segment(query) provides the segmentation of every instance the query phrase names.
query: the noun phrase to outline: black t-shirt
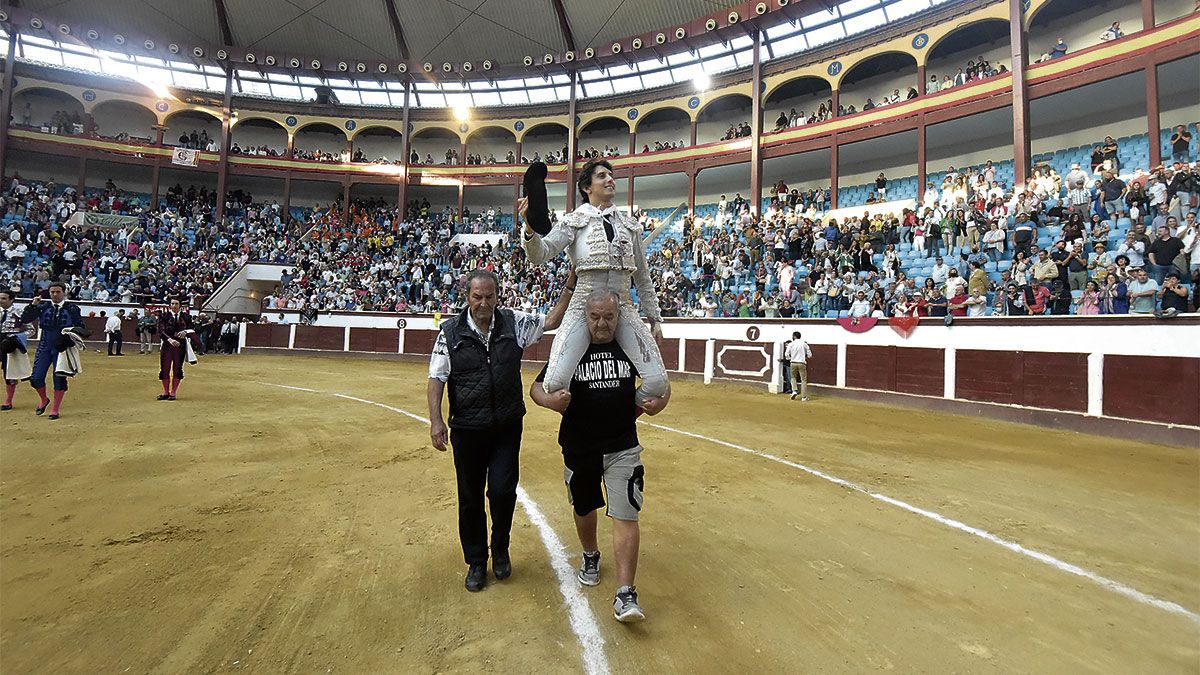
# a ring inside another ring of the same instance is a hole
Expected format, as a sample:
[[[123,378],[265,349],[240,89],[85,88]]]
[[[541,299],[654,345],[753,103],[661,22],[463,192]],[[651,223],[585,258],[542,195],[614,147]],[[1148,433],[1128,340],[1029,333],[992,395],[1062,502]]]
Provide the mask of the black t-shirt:
[[[1185,152],[1188,150],[1191,139],[1191,134],[1186,131],[1178,134],[1178,138],[1174,141],[1172,145],[1174,152]]]
[[[602,344],[591,344],[577,366],[570,386],[571,400],[560,424],[559,443],[565,454],[604,454],[626,450],[637,446],[635,391],[637,372],[632,363],[616,341]],[[545,366],[537,378],[538,383],[544,381],[546,371]]]
[[[1188,311],[1188,300],[1186,295],[1181,296],[1168,289],[1163,295],[1161,301],[1161,309],[1165,310],[1173,308],[1182,313]]]
[[[1163,266],[1170,266],[1184,247],[1182,241],[1176,237],[1170,237],[1166,240],[1157,237],[1146,250],[1147,260],[1150,254],[1154,254],[1158,265]]]

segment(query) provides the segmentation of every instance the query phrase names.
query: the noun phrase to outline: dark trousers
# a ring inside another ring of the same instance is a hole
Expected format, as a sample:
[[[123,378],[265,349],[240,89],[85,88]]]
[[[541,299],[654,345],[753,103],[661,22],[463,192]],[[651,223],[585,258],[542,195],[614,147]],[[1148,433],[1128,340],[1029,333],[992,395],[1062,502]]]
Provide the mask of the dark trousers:
[[[108,345],[108,355],[121,354],[123,346],[123,337],[121,331],[117,330],[109,334]]]
[[[450,434],[457,480],[459,521],[459,532],[465,561],[468,565],[486,564],[488,560],[488,528],[484,507],[485,487],[492,519],[491,552],[498,559],[507,560],[519,475],[519,450],[523,423],[519,421],[504,427],[482,431],[476,430],[451,429]]]

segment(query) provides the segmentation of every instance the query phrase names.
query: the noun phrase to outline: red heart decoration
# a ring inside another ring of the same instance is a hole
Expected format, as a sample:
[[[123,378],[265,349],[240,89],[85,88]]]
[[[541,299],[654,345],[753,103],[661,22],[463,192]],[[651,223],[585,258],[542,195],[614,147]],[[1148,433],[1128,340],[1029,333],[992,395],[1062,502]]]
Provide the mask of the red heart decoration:
[[[904,316],[900,317],[892,317],[887,320],[892,329],[902,337],[907,339],[912,334],[919,323],[919,317],[911,316]]]

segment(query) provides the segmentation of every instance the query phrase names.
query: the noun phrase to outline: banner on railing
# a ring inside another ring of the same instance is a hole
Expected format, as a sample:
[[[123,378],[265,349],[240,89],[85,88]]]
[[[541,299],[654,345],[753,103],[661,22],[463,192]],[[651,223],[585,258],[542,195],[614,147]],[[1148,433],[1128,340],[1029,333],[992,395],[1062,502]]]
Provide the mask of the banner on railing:
[[[125,215],[77,211],[67,222],[68,226],[78,230],[86,228],[117,229],[138,227],[139,221],[138,217]]]
[[[197,166],[198,154],[197,150],[178,147],[173,149],[172,160],[172,164],[187,166]]]

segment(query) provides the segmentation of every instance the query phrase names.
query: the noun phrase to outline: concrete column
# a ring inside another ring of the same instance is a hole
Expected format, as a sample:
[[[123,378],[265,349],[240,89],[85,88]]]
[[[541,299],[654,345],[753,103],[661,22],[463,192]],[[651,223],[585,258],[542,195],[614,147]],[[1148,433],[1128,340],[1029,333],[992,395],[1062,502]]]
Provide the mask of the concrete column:
[[[9,126],[12,106],[15,64],[16,31],[9,30],[8,43],[5,57],[3,78],[0,82],[0,132],[0,179],[4,176],[7,164],[9,144],[8,140]]]
[[[150,205],[151,210],[156,210],[158,205],[159,197],[161,165],[158,159],[156,159],[152,171],[152,179]]]
[[[343,349],[346,353],[350,351],[350,337],[351,327],[347,325],[344,329],[344,345]]]
[[[1009,8],[1011,57],[1014,173],[1014,186],[1018,188],[1023,186],[1028,175],[1031,153],[1029,126],[1029,104],[1026,81],[1027,55],[1027,34],[1024,23],[1023,0],[1008,0]]]
[[[82,196],[86,185],[87,169],[87,158],[81,154],[78,159],[77,182],[76,186],[78,195]]]
[[[917,70],[917,76],[918,82],[916,88],[919,95],[923,97],[926,93],[926,67],[923,65],[918,65]]]
[[[830,177],[829,196],[831,209],[838,209],[838,172],[839,158],[837,133],[831,135],[831,162]]]
[[[1159,97],[1158,93],[1157,66],[1154,60],[1153,54],[1148,54],[1144,57],[1145,65],[1144,69],[1145,81],[1146,111],[1148,136],[1149,164],[1148,168],[1152,169],[1162,163],[1161,153],[1162,147],[1160,135]]]
[[[566,159],[566,211],[571,213],[575,208],[575,201],[576,195],[573,187],[575,183],[575,160],[576,148],[578,140],[576,119],[577,113],[577,73],[573,70],[570,75],[570,92],[567,123],[568,131],[568,141],[567,145],[568,155]]]
[[[687,198],[688,210],[688,214],[694,216],[696,204],[696,182],[698,174],[698,171],[688,173],[688,193]]]
[[[294,349],[295,337],[297,329],[297,325],[293,323],[289,325],[289,329],[288,348],[290,350]]]
[[[927,139],[927,128],[924,121],[924,113],[921,113],[920,120],[917,130],[917,180],[918,186],[916,200],[919,210],[926,187],[927,177],[927,163],[926,159]]]
[[[681,337],[678,342],[678,350],[677,371],[684,372],[685,368],[686,344],[687,340]]]
[[[690,145],[694,147],[697,143],[697,132],[698,124],[697,120],[693,119],[690,124]]]
[[[752,118],[751,125],[752,132],[751,141],[750,179],[751,205],[751,213],[758,215],[762,213],[762,205],[763,191],[762,182],[763,160],[761,150],[761,143],[763,116],[761,88],[762,82],[761,54],[762,40],[762,31],[754,28],[753,33],[752,69],[751,75]]]
[[[218,167],[216,198],[215,220],[218,224],[223,220],[228,166],[228,158],[231,135],[231,101],[233,77],[232,72],[232,67],[227,67],[225,87],[222,109],[222,119],[221,142]]]
[[[409,127],[410,121],[410,103],[411,83],[405,82],[404,104],[402,120],[402,145],[403,149],[402,170],[398,187],[398,214],[401,221],[405,219],[407,203],[407,190],[411,168],[410,161],[411,148]]]
[[[291,169],[285,171],[284,184],[283,205],[283,216],[285,223],[290,217],[290,207],[291,185]]]

